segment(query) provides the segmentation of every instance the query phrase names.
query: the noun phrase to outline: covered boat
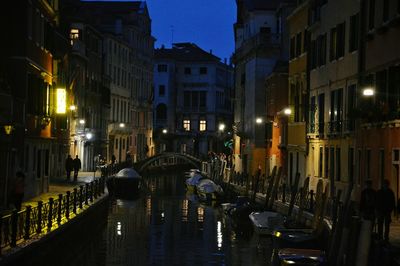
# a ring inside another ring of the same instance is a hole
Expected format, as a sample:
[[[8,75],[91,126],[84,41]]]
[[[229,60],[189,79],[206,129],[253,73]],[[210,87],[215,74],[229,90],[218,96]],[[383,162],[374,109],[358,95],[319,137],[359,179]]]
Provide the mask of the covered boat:
[[[140,189],[142,185],[142,177],[132,168],[124,168],[118,172],[115,176],[112,176],[107,179],[107,187],[110,193],[120,198],[133,198],[137,196]]]
[[[252,223],[256,233],[264,235],[272,235],[273,231],[282,228],[284,228],[284,216],[281,214],[277,212],[267,211],[263,211],[265,212],[253,212],[249,214],[249,217]]]
[[[273,249],[292,248],[317,248],[319,245],[318,237],[313,229],[278,229],[272,233],[273,239]]]
[[[223,195],[223,191],[222,187],[214,183],[212,180],[208,179],[201,179],[197,186],[196,187],[197,193],[200,199],[206,201],[216,200],[220,199]]]
[[[300,265],[304,266],[308,265],[319,266],[327,265],[326,255],[324,251],[311,249],[298,249],[286,248],[288,249],[283,249],[279,251],[278,256],[278,262],[273,265]]]
[[[200,182],[201,180],[205,178],[205,177],[198,173],[195,173],[185,181],[187,189],[190,192],[194,192],[196,191],[196,187]]]

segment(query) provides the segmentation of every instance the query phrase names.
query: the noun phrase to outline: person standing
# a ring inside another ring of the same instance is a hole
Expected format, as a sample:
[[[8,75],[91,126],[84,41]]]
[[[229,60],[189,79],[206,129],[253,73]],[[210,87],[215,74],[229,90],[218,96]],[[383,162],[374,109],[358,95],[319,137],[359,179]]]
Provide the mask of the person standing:
[[[376,198],[376,192],[372,187],[372,181],[368,179],[365,183],[366,187],[362,190],[361,194],[360,203],[360,211],[363,219],[372,221],[372,226],[373,228],[375,222]]]
[[[389,185],[390,185],[389,181],[386,178],[383,182],[382,187],[377,193],[377,204],[376,208],[377,212],[378,228],[378,235],[381,240],[383,236],[385,241],[389,241],[389,232],[391,220],[391,214],[395,207],[395,199],[394,192],[390,189]],[[383,233],[383,229],[386,231]]]
[[[15,182],[14,193],[13,202],[15,207],[18,211],[21,210],[22,201],[24,196],[25,184],[25,175],[22,171],[18,171],[16,174],[16,178]]]
[[[75,183],[77,181],[78,173],[81,168],[81,161],[78,157],[78,155],[76,155],[76,157],[73,161],[74,175],[74,179]]]
[[[65,166],[67,177],[68,182],[70,179],[70,177],[71,173],[74,168],[74,162],[71,156],[72,155],[68,155],[68,156],[65,163]]]

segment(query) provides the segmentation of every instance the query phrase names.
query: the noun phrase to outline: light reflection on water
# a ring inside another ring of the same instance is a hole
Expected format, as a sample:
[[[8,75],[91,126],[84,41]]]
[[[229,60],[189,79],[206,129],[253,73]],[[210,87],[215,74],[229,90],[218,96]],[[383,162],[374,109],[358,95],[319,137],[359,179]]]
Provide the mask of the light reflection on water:
[[[130,265],[268,265],[270,254],[270,240],[253,235],[251,231],[242,231],[234,230],[230,219],[224,215],[221,208],[200,204],[193,195],[186,195],[183,177],[165,176],[167,177],[153,177],[146,179],[146,184],[149,189],[147,193],[135,201],[114,200],[110,206],[107,224],[103,231],[102,243],[94,243],[93,245],[104,246],[102,249],[91,248],[86,251],[93,253],[90,257],[104,257],[104,263],[84,261],[76,262],[70,265],[111,265],[115,266]]]

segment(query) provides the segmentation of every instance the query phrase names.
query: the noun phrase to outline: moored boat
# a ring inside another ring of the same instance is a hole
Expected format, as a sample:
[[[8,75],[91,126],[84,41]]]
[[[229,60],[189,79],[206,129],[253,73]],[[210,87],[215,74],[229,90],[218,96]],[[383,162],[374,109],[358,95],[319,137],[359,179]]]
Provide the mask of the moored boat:
[[[122,198],[133,198],[137,197],[141,188],[142,184],[142,177],[132,168],[124,168],[118,172],[115,176],[112,176],[107,179],[107,186],[109,193],[117,197]]]
[[[284,227],[284,216],[281,214],[277,212],[267,211],[263,211],[265,212],[253,212],[249,214],[249,217],[253,225],[255,232],[262,235],[272,235],[273,231]]]
[[[200,199],[204,201],[208,201],[219,200],[223,195],[223,191],[222,187],[214,183],[212,180],[208,179],[201,179],[196,188],[197,193]]]
[[[187,191],[192,192],[196,192],[196,187],[199,183],[199,182],[205,178],[205,177],[197,173],[196,173],[192,175],[194,176],[187,178],[185,182],[187,190]]]
[[[279,251],[278,256],[278,261],[273,265],[300,265],[305,266],[309,265],[316,266],[323,266],[327,265],[327,262],[325,252],[321,250],[307,249],[298,249],[286,248],[288,249],[283,249]]]

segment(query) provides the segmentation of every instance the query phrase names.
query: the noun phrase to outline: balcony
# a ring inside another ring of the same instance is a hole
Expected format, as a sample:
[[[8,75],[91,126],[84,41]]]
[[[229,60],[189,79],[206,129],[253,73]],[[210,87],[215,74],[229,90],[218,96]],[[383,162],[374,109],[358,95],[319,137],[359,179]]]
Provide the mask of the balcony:
[[[354,132],[355,126],[355,120],[340,120],[336,121],[332,121],[324,123],[308,123],[307,126],[307,134],[309,137],[320,138],[330,138],[341,137],[352,132]]]
[[[266,32],[261,32],[244,41],[240,47],[240,48],[236,49],[233,56],[233,62],[236,63],[249,54],[255,51],[260,50],[264,50],[264,51],[272,48],[276,48],[279,49],[281,44],[281,35],[279,34],[270,33]]]

